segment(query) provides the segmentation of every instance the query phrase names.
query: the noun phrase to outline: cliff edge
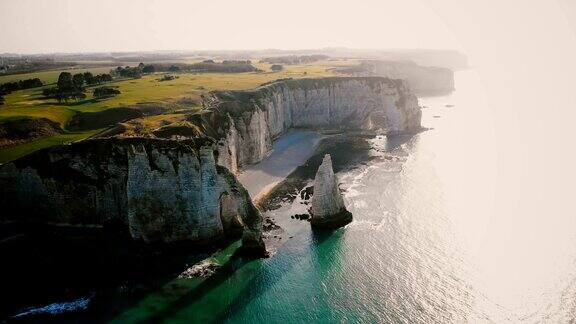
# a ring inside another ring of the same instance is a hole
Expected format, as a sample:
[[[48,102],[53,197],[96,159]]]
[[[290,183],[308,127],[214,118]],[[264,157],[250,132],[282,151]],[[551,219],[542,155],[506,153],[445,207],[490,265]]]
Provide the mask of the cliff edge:
[[[96,227],[119,223],[126,228],[132,239],[147,242],[177,242],[182,241],[209,242],[219,238],[232,238],[242,236],[245,250],[254,254],[264,255],[265,251],[261,237],[262,217],[252,202],[248,193],[227,169],[216,164],[211,139],[176,141],[156,139],[127,138],[123,139],[93,139],[67,146],[56,147],[40,151],[0,167],[0,203],[5,211],[0,219],[3,222],[31,222],[61,226]]]
[[[378,77],[330,77],[317,79],[282,80],[267,84],[253,90],[241,91],[217,91],[204,98],[205,112],[193,124],[212,132],[214,137],[218,139],[218,163],[227,167],[235,173],[244,166],[261,161],[270,151],[274,140],[292,128],[322,129],[360,130],[383,134],[415,133],[421,129],[421,112],[416,98],[405,81]]]

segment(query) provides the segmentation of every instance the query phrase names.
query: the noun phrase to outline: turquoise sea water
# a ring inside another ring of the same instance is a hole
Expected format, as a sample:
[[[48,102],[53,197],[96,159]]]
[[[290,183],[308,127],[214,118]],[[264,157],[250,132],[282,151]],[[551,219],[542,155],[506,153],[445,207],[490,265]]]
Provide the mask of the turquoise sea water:
[[[569,215],[533,215],[530,204],[516,205],[516,213],[508,213],[500,207],[500,199],[513,200],[533,191],[525,182],[516,184],[503,183],[499,167],[503,158],[495,148],[498,140],[494,128],[494,112],[486,107],[481,85],[474,71],[464,71],[456,74],[456,91],[450,96],[419,99],[423,110],[423,125],[430,129],[417,135],[388,138],[381,136],[371,140],[373,159],[367,163],[338,174],[348,208],[354,215],[354,222],[330,235],[313,234],[308,223],[290,218],[293,214],[303,212],[306,208],[299,200],[269,213],[291,236],[272,258],[229,265],[228,270],[211,277],[202,283],[174,282],[175,288],[152,298],[146,307],[156,320],[168,322],[285,323],[369,323],[373,322],[400,323],[568,322],[574,320],[576,281],[574,219]],[[514,193],[502,194],[510,185]],[[135,309],[136,314],[143,312],[141,306]]]

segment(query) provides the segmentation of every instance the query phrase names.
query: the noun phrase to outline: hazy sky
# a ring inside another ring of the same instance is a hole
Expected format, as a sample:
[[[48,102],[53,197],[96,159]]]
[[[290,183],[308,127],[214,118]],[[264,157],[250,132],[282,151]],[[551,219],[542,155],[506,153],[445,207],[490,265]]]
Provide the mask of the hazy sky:
[[[277,48],[288,49],[344,46],[362,48],[458,48],[457,42],[428,4],[418,0],[367,0],[349,1],[327,0],[300,0],[282,1],[260,0],[213,0],[207,1],[185,0],[0,0],[0,52],[56,52],[197,49],[228,49]]]

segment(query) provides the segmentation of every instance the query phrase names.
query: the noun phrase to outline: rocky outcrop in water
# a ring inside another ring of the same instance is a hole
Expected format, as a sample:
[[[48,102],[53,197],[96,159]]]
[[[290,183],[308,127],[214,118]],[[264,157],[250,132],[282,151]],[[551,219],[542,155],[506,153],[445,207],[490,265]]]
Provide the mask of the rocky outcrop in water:
[[[316,174],[314,181],[314,193],[312,197],[311,208],[312,217],[311,222],[312,227],[330,229],[342,227],[352,221],[352,214],[346,210],[341,192],[338,186],[338,181],[333,171],[331,156],[326,154]]]
[[[265,252],[261,237],[262,217],[252,202],[248,193],[229,171],[215,162],[213,144],[210,139],[175,141],[155,139],[127,138],[123,139],[93,139],[67,146],[56,147],[40,151],[0,167],[0,204],[3,209],[1,221],[23,221],[36,223],[93,227],[120,224],[125,227],[133,239],[148,242],[176,242],[181,241],[208,242],[225,237],[243,237],[243,250],[261,255]]]

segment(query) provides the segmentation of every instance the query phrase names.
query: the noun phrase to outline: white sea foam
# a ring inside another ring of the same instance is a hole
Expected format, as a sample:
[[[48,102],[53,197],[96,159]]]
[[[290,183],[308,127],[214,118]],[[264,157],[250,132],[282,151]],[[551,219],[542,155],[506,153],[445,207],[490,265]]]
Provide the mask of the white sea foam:
[[[22,318],[36,315],[49,314],[55,315],[87,309],[91,301],[93,296],[91,295],[89,296],[85,296],[78,299],[66,302],[53,303],[45,306],[34,308],[30,308],[25,311],[18,314],[11,318]]]

